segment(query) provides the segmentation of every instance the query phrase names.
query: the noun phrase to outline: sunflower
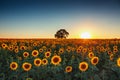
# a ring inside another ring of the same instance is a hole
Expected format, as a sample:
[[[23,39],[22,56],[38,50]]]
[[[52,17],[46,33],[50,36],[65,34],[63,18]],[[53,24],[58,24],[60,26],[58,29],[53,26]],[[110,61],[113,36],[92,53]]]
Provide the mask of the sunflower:
[[[80,53],[82,51],[79,47],[76,51],[76,53]]]
[[[37,57],[39,53],[37,50],[33,50],[32,52],[32,56]]]
[[[43,52],[43,48],[40,48],[39,51],[41,54]]]
[[[49,48],[49,49],[46,50],[49,52],[53,51]]]
[[[12,62],[11,64],[10,62],[10,66],[11,70],[16,70],[18,68],[18,64],[16,62]]]
[[[15,49],[14,52],[17,53],[20,51],[17,49]]]
[[[48,48],[45,46],[42,47],[44,51],[45,50]]]
[[[51,59],[51,63],[55,65],[58,65],[61,61],[61,57],[57,55],[54,55]]]
[[[31,63],[25,62],[22,64],[22,69],[23,67],[24,71],[29,71],[30,70],[32,66]]]
[[[84,53],[88,52],[87,51],[87,48],[83,48],[82,51]]]
[[[65,72],[71,72],[72,70],[72,66],[68,66],[65,68]]]
[[[51,54],[50,52],[45,52],[45,57],[48,58],[52,55]]]
[[[14,49],[18,49],[18,46],[14,46]]]
[[[8,49],[8,50],[13,51],[14,47],[13,46],[9,46]]]
[[[84,46],[79,46],[79,50],[80,48],[82,51],[83,47]]]
[[[2,48],[5,48],[3,49],[7,48],[7,44],[3,43],[2,44]]]
[[[117,61],[117,66],[120,67],[120,58],[118,58]]]
[[[91,59],[91,63],[94,65],[98,64],[99,60],[99,58],[98,57],[94,57]]]
[[[37,43],[35,41],[33,44],[33,47],[36,47],[37,45]]]
[[[88,55],[89,59],[90,58],[94,57],[94,53],[92,52],[91,51]]]
[[[42,63],[43,65],[47,65],[48,63],[48,61],[45,57],[43,60],[42,58]]]
[[[20,50],[26,50],[28,48],[25,46],[20,46]]]
[[[23,55],[23,57],[27,58],[29,55],[29,53],[28,52],[24,52]]]
[[[61,49],[60,47],[59,52],[61,55],[64,51],[64,49],[62,48]]]
[[[40,63],[42,63],[40,58],[36,58],[35,60],[34,58],[34,65],[38,67],[42,64]]]
[[[111,53],[109,57],[111,61],[112,60],[114,59],[114,55],[112,54]]]
[[[112,54],[112,51],[109,51],[107,52],[109,56],[110,55]]]
[[[69,45],[66,50],[68,52],[72,51],[71,50],[71,47]]]
[[[20,46],[20,50],[26,50],[26,46]]]
[[[86,71],[88,68],[88,63],[86,62],[83,62],[79,63],[79,69],[82,71]]]
[[[118,49],[116,48],[114,49],[113,50],[114,53],[118,52]]]
[[[113,49],[117,49],[119,47],[115,45],[114,47],[113,45]]]

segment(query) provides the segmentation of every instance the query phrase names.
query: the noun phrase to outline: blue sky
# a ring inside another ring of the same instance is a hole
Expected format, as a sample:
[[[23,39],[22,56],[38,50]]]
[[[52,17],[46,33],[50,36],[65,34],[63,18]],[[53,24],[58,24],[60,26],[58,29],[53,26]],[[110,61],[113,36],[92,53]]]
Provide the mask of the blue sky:
[[[100,0],[94,0],[88,1],[90,0],[83,0],[79,1],[77,0],[60,0],[56,1],[54,0],[49,1],[35,0],[13,0],[9,1],[5,0],[0,2],[0,38],[54,38],[54,33],[55,35],[56,31],[62,28],[66,29],[69,33],[70,33],[69,38],[79,38],[82,32],[88,32],[91,34],[92,38],[120,38],[120,31],[119,33],[120,27],[120,1],[118,0],[109,0],[104,1]]]

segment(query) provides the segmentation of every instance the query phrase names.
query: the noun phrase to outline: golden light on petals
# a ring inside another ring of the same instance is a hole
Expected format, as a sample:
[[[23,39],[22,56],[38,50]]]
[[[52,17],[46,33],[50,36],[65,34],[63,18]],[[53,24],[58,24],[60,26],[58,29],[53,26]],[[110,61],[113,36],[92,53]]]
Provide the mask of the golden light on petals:
[[[79,69],[82,71],[86,71],[88,68],[88,63],[86,62],[83,62],[79,63]]]
[[[118,58],[117,61],[117,66],[120,67],[120,58]]]
[[[51,63],[55,65],[58,65],[61,61],[61,57],[57,55],[53,56],[51,59]]]
[[[88,55],[89,59],[90,58],[94,57],[94,53],[92,52],[91,51]]]
[[[65,72],[71,72],[72,70],[72,66],[68,66],[65,68]]]
[[[40,64],[42,63],[40,58],[36,58],[35,60],[34,58],[34,65],[38,67],[38,66],[42,65]]]
[[[32,56],[37,57],[39,54],[40,53],[36,50],[33,50],[32,52]]]
[[[98,64],[99,60],[99,58],[97,57],[93,57],[91,60],[91,64],[95,65]]]
[[[12,70],[16,70],[18,68],[18,64],[16,62],[12,62],[11,64],[10,62],[10,69]]]
[[[32,64],[27,62],[26,62],[22,64],[22,67],[24,71],[28,71],[32,68]]]
[[[42,58],[42,63],[43,65],[47,65],[48,63],[48,61],[45,57],[43,60]]]
[[[46,53],[45,51],[45,57],[48,58],[52,55],[51,54],[48,50]]]
[[[28,52],[24,52],[23,55],[23,57],[27,58],[29,55],[29,53]]]

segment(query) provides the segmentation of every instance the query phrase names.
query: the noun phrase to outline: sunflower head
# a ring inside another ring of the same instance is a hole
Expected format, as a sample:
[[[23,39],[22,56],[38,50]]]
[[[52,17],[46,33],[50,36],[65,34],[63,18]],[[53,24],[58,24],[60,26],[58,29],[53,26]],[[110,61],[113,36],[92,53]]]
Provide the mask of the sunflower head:
[[[86,71],[88,68],[88,63],[86,62],[83,62],[79,63],[79,70],[84,71]]]
[[[61,55],[64,51],[64,49],[62,48],[61,49],[60,47],[59,52]]]
[[[112,60],[114,59],[114,55],[112,54],[111,53],[109,57],[111,61]]]
[[[112,51],[108,51],[108,55],[111,55],[112,53]]]
[[[17,49],[15,49],[14,52],[17,53],[20,51]]]
[[[113,52],[116,53],[118,52],[118,49],[114,48],[116,49],[113,49]]]
[[[68,52],[72,51],[71,50],[71,47],[69,45],[66,50]]]
[[[20,46],[20,50],[26,50],[26,46]]]
[[[53,51],[49,48],[46,50],[49,52]]]
[[[14,47],[12,45],[8,47],[8,50],[13,51]]]
[[[82,51],[84,53],[88,52],[87,51],[87,48],[83,48]]]
[[[41,54],[43,52],[43,48],[40,48],[39,51]]]
[[[47,65],[48,64],[48,60],[45,58],[43,59],[42,60],[42,65]]]
[[[119,47],[115,45],[114,47],[113,45],[113,49],[117,49]]]
[[[83,50],[79,48],[75,51],[78,53],[79,53]]]
[[[72,66],[68,66],[65,68],[65,72],[71,72],[72,70]]]
[[[52,55],[51,54],[48,50],[46,53],[45,51],[45,57],[48,58]]]
[[[3,49],[7,48],[7,44],[3,43],[2,44],[2,48],[5,48]]]
[[[23,55],[23,57],[27,58],[29,55],[29,53],[28,52],[24,52]]]
[[[18,64],[16,62],[12,62],[11,64],[10,62],[10,69],[12,70],[16,70],[18,68]]]
[[[117,66],[120,67],[120,58],[118,58],[117,61]]]
[[[32,56],[37,57],[39,54],[40,53],[36,50],[33,50],[32,52]]]
[[[61,61],[61,57],[57,55],[54,55],[51,59],[51,63],[55,65],[58,65]]]
[[[90,58],[94,57],[94,53],[92,52],[91,51],[88,55],[89,59]]]
[[[91,63],[94,65],[98,64],[99,60],[99,58],[98,57],[94,57],[91,59]]]
[[[32,67],[31,63],[26,62],[25,61],[22,65],[23,70],[25,71],[29,71]]]
[[[42,63],[40,58],[36,58],[35,60],[34,58],[34,65],[38,67],[42,64],[40,63]]]

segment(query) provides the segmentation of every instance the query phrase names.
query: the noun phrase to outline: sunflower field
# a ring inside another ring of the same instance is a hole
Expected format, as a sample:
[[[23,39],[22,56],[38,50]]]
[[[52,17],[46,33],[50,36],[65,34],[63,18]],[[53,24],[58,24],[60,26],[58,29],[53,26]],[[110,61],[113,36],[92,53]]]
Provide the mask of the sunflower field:
[[[120,80],[120,40],[118,39],[1,39],[0,42],[0,80]]]

